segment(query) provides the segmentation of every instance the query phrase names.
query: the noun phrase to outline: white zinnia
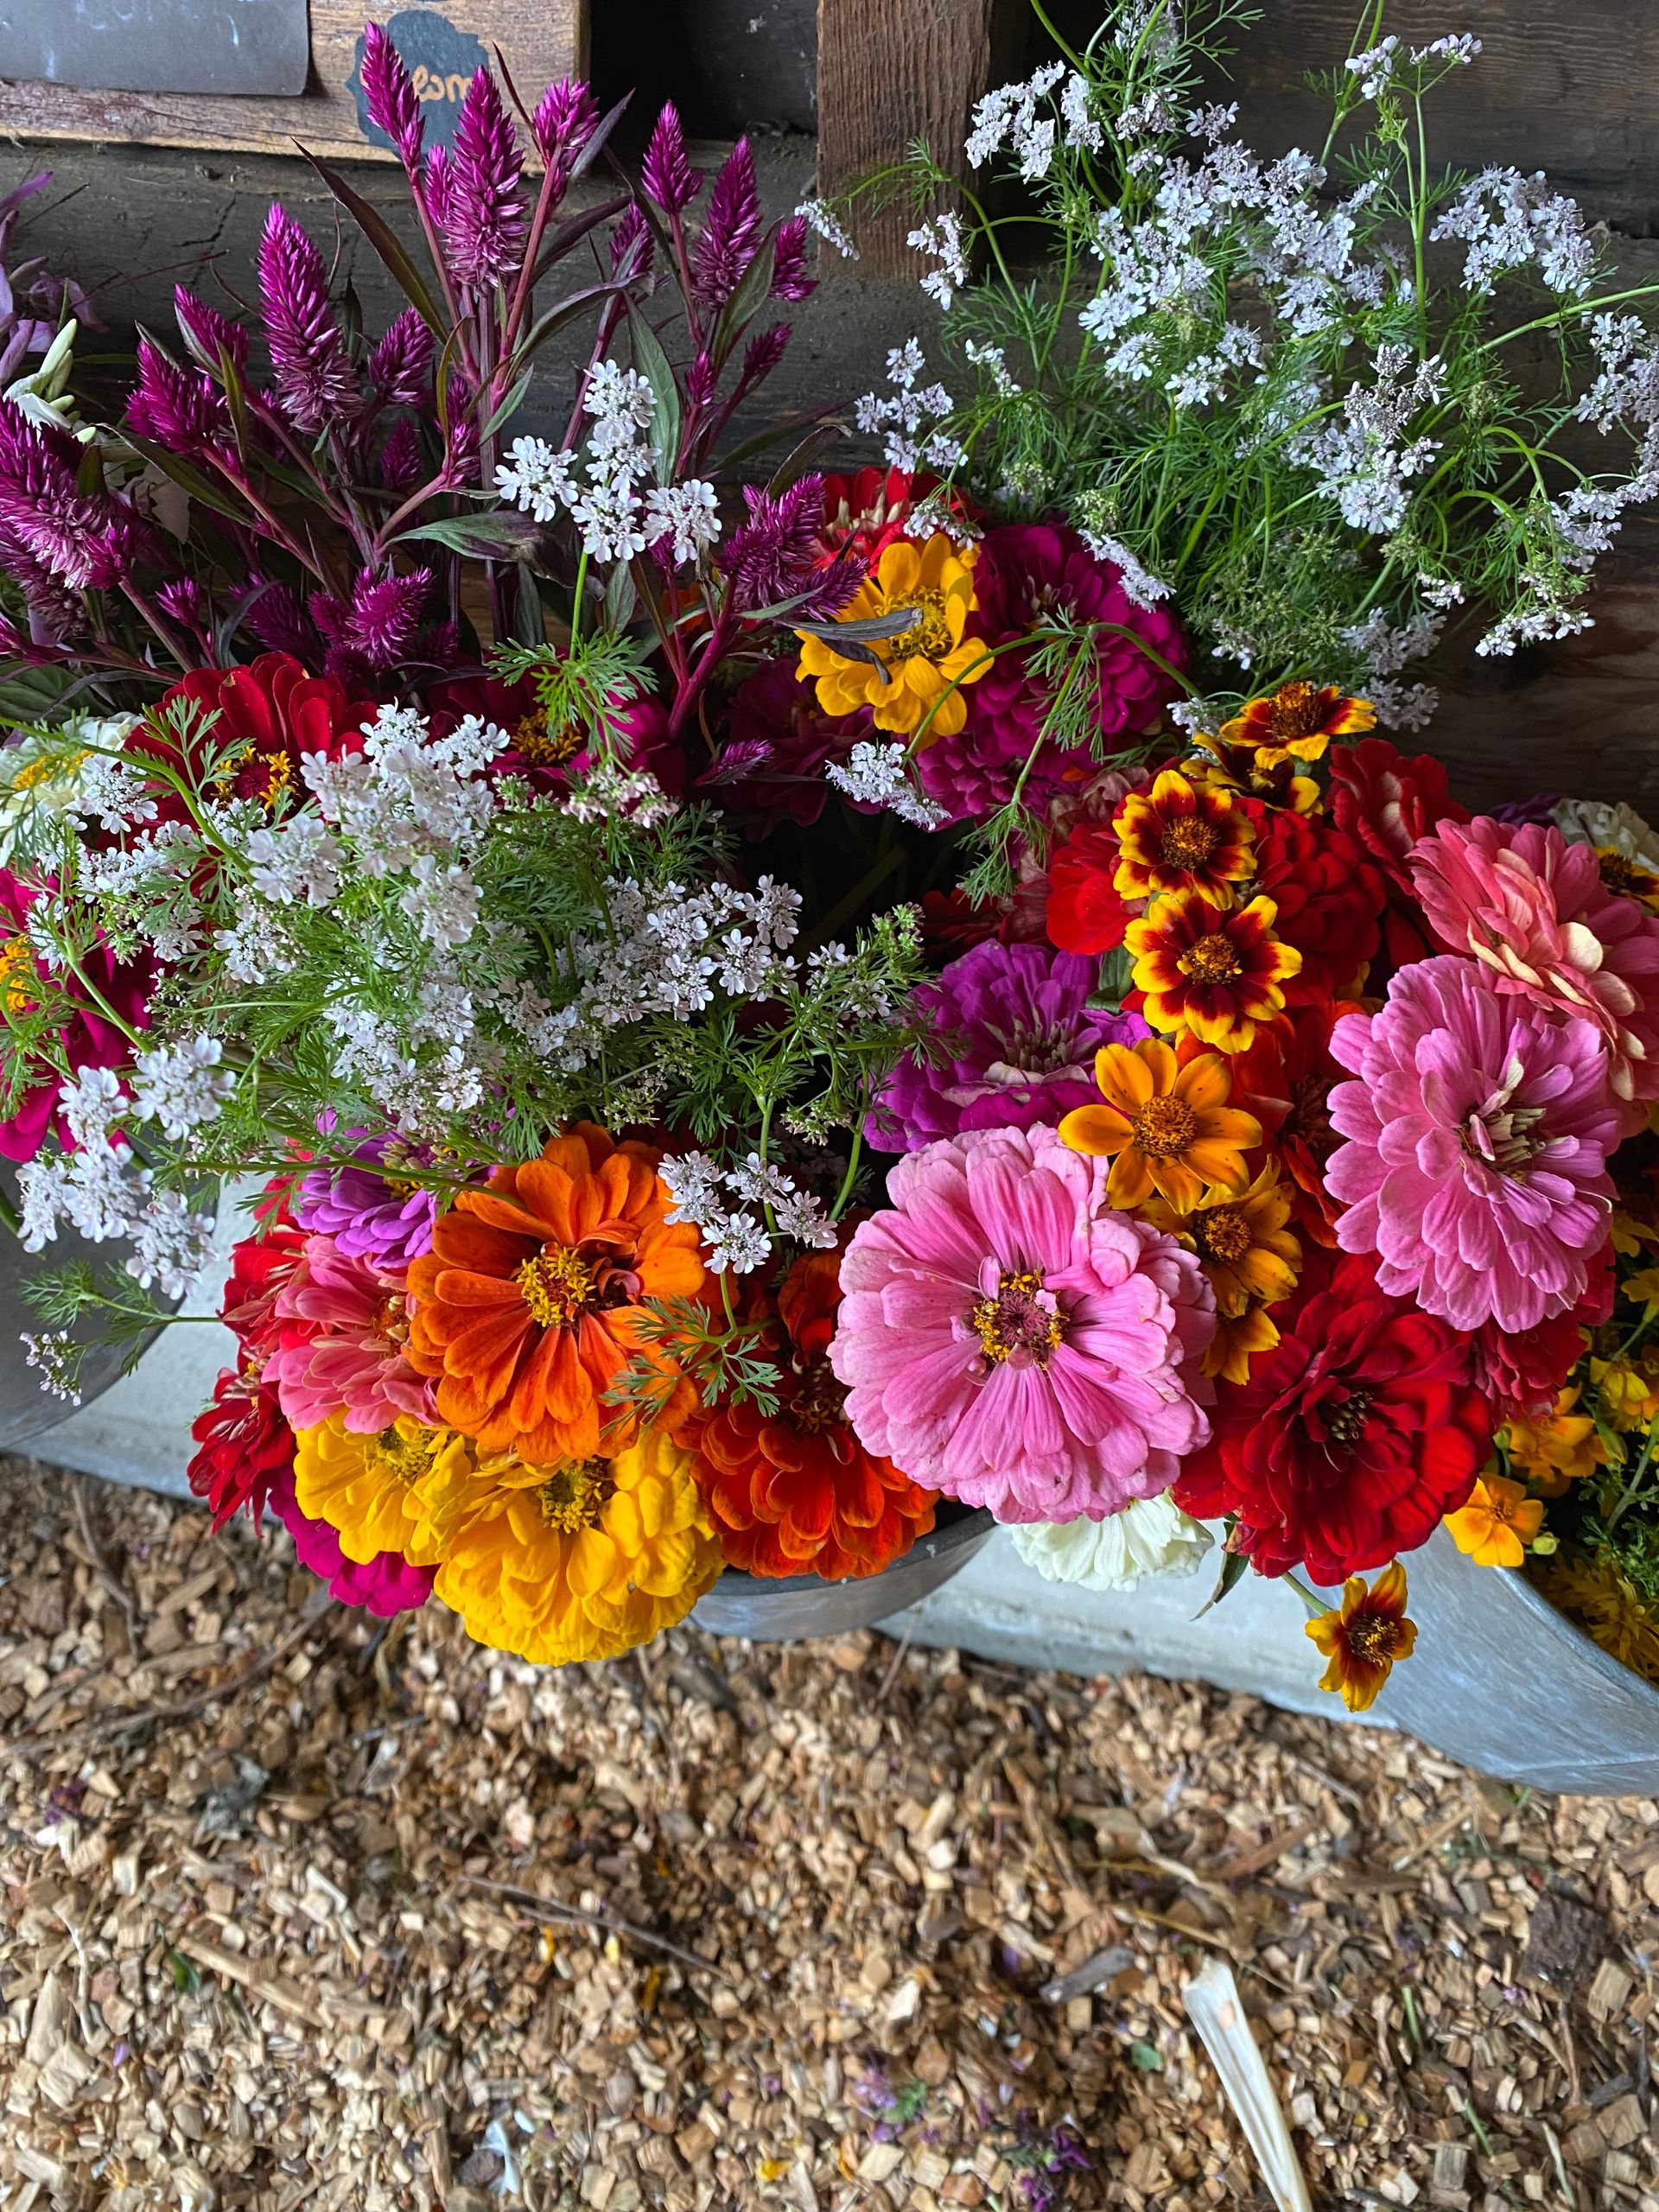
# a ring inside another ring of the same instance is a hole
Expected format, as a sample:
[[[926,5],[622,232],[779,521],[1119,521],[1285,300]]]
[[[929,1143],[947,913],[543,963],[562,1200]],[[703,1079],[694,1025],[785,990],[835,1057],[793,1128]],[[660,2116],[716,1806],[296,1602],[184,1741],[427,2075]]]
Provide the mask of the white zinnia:
[[[1209,1530],[1184,1513],[1168,1495],[1134,1502],[1099,1522],[1084,1517],[1066,1523],[1036,1522],[1014,1526],[1010,1532],[1020,1557],[1047,1580],[1099,1590],[1131,1590],[1144,1579],[1191,1575],[1213,1544]]]
[[[1624,802],[1616,804],[1567,798],[1560,801],[1554,810],[1554,823],[1567,842],[1609,849],[1643,869],[1659,875],[1659,834]]]

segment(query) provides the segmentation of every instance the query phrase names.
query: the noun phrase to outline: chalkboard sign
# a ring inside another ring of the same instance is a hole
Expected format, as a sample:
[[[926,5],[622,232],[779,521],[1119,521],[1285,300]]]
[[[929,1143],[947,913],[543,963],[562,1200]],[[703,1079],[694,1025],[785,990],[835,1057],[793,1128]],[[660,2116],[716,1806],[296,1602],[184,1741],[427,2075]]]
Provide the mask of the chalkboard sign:
[[[0,77],[38,79],[70,87],[181,93],[297,95],[305,91],[309,53],[306,0],[0,0]]]
[[[364,113],[359,75],[364,22],[370,14],[385,22],[409,65],[428,120],[428,143],[447,143],[470,77],[499,48],[521,94],[532,101],[550,79],[587,68],[587,0],[404,0],[387,15],[370,0],[308,0],[308,54],[305,44],[307,0],[0,0],[0,130],[20,136],[292,153],[296,143],[327,158],[391,158],[392,150]],[[274,78],[279,48],[287,54],[280,82]],[[297,24],[298,54],[283,47]],[[194,42],[200,49],[193,63],[184,53]]]

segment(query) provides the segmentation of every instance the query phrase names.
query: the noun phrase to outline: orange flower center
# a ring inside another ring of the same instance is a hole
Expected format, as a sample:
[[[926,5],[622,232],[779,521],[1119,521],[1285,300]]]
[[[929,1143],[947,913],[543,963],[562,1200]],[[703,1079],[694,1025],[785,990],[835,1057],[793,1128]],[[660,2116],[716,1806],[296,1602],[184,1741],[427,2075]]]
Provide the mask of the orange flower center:
[[[1029,1271],[1003,1271],[995,1294],[976,1303],[970,1317],[986,1357],[995,1365],[1016,1359],[1021,1363],[1046,1367],[1050,1355],[1061,1340],[1064,1325],[1053,1295],[1044,1289],[1041,1274]]]
[[[1281,745],[1317,734],[1320,725],[1318,687],[1309,682],[1302,681],[1284,685],[1272,699],[1268,718],[1274,741]]]
[[[1385,1614],[1364,1610],[1355,1614],[1345,1625],[1344,1637],[1351,1659],[1368,1665],[1381,1665],[1393,1661],[1400,1642],[1400,1624]]]
[[[1132,1123],[1132,1142],[1147,1159],[1172,1160],[1180,1157],[1197,1135],[1198,1123],[1195,1111],[1184,1101],[1173,1096],[1152,1098],[1136,1112]]]
[[[0,1005],[7,1013],[20,1014],[31,1003],[30,987],[35,979],[32,949],[27,938],[21,934],[0,943]]]
[[[1176,966],[1182,974],[1199,983],[1220,983],[1236,979],[1243,971],[1243,964],[1234,946],[1225,934],[1205,935],[1177,957]]]
[[[607,1461],[594,1459],[560,1469],[537,1490],[535,1496],[544,1525],[560,1534],[573,1536],[598,1525],[602,1510],[616,1488]]]
[[[1340,1403],[1325,1405],[1320,1408],[1330,1446],[1345,1454],[1352,1452],[1364,1433],[1374,1394],[1366,1389],[1356,1389]]]
[[[1220,832],[1214,823],[1194,815],[1182,815],[1167,821],[1162,826],[1160,836],[1160,856],[1165,864],[1172,868],[1197,869],[1210,859],[1220,840]]]
[[[570,1327],[594,1300],[596,1287],[592,1272],[576,1250],[566,1246],[550,1246],[517,1268],[515,1278],[533,1319],[543,1328]]]
[[[514,732],[514,747],[532,766],[552,768],[565,766],[582,747],[585,734],[575,722],[568,725],[556,735],[550,732],[545,709],[539,709],[518,721]]]
[[[953,643],[943,593],[936,589],[924,588],[908,594],[897,596],[888,601],[887,612],[895,613],[915,608],[921,618],[912,627],[887,642],[895,656],[903,658],[917,657],[936,661],[950,652]]]
[[[1190,1226],[1198,1251],[1203,1259],[1222,1264],[1234,1263],[1249,1251],[1253,1243],[1253,1230],[1242,1207],[1228,1205],[1205,1210],[1193,1216]]]
[[[827,1356],[821,1355],[807,1362],[798,1371],[796,1390],[787,1409],[797,1428],[811,1434],[843,1423],[847,1389],[836,1376]]]

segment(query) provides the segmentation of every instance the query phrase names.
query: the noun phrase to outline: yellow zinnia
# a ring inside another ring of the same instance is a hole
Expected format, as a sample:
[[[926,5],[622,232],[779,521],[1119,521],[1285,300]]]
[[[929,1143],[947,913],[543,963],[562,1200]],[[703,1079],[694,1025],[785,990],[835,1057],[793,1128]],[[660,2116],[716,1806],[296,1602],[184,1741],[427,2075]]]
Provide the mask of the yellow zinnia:
[[[1560,1496],[1571,1483],[1606,1465],[1607,1455],[1591,1417],[1577,1412],[1580,1387],[1573,1384],[1560,1389],[1551,1414],[1533,1418],[1522,1414],[1511,1415],[1500,1436],[1512,1465],[1535,1490],[1546,1496]]]
[[[417,1565],[432,1565],[438,1556],[427,1529],[420,1485],[436,1473],[451,1478],[473,1465],[469,1441],[447,1428],[428,1427],[406,1415],[382,1432],[362,1434],[345,1428],[343,1415],[335,1414],[324,1423],[297,1431],[295,1472],[296,1497],[302,1513],[334,1529],[346,1559],[365,1565],[385,1552],[397,1552]]]
[[[877,728],[912,736],[927,716],[920,745],[960,732],[967,715],[961,686],[976,680],[992,664],[982,640],[963,635],[974,600],[972,547],[957,551],[948,536],[937,532],[921,547],[905,538],[885,549],[875,571],[836,619],[842,623],[861,622],[914,609],[918,620],[900,635],[858,641],[871,660],[839,652],[834,642],[802,631],[801,676],[816,678],[818,703],[830,715],[851,715],[868,704]]]
[[[1659,1416],[1659,1382],[1656,1381],[1650,1353],[1637,1359],[1618,1358],[1605,1361],[1592,1357],[1590,1364],[1591,1381],[1605,1418],[1621,1433],[1650,1426]]]
[[[1270,1306],[1292,1295],[1300,1270],[1300,1245],[1287,1229],[1291,1202],[1280,1188],[1277,1162],[1269,1161],[1243,1192],[1210,1188],[1194,1208],[1180,1211],[1154,1194],[1141,1208],[1142,1217],[1153,1225],[1175,1236],[1198,1257],[1215,1293],[1217,1313],[1232,1319],[1243,1315],[1253,1300]]]
[[[474,1639],[543,1664],[613,1658],[684,1618],[722,1568],[721,1550],[693,1478],[691,1457],[654,1428],[613,1460],[596,1459],[558,1468],[480,1467],[476,1484],[431,1483],[432,1526],[444,1543],[435,1593],[459,1614]],[[494,1496],[485,1494],[493,1472]]]

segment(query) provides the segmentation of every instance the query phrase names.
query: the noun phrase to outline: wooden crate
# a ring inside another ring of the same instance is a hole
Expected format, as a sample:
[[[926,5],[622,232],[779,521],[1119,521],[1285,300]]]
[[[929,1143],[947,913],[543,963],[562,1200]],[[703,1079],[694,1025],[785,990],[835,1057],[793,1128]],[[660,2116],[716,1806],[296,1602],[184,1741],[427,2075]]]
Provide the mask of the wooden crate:
[[[550,79],[587,67],[587,0],[440,0],[440,4],[398,7],[387,17],[367,0],[309,0],[310,69],[307,90],[294,99],[79,89],[50,82],[0,80],[0,130],[22,136],[290,154],[297,144],[328,158],[392,158],[389,144],[370,130],[361,110],[357,73],[364,22],[371,12],[386,23],[411,70],[429,120],[429,143],[448,141],[470,75],[499,48],[521,95],[531,104]]]

